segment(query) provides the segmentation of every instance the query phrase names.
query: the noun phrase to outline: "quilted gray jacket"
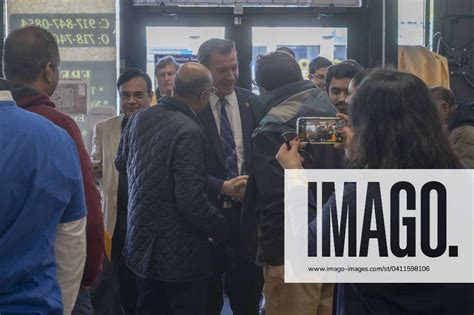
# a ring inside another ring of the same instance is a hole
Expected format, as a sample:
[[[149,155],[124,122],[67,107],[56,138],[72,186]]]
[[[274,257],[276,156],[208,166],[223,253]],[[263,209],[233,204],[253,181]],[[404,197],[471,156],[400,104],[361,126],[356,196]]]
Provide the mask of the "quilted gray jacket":
[[[199,121],[193,112],[183,103],[171,97],[162,97],[158,106],[140,111],[132,116],[123,133],[115,163],[119,172],[127,171],[129,186],[128,216],[127,220],[128,226],[124,251],[128,266],[140,277],[170,282],[185,282],[210,276],[210,267],[209,238],[223,242],[227,233],[227,225],[223,216],[209,204],[206,193],[207,182],[205,141]]]

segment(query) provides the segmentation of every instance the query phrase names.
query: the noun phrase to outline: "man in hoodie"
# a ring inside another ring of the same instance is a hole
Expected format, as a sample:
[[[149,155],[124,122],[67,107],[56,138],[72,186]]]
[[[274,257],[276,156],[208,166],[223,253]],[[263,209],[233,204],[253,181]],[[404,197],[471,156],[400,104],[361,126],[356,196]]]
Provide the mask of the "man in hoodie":
[[[249,99],[251,107],[254,111],[257,127],[252,137],[252,151],[250,181],[247,190],[242,217],[242,225],[245,230],[241,233],[243,243],[249,255],[254,255],[264,267],[265,283],[264,291],[266,312],[273,315],[286,314],[331,314],[332,306],[332,285],[314,284],[284,284],[284,171],[275,157],[281,145],[281,134],[296,130],[296,122],[299,117],[335,117],[337,112],[326,95],[310,81],[304,80],[298,63],[286,53],[275,52],[264,56],[257,61],[256,70],[256,81],[263,95]],[[313,145],[306,148],[313,158],[306,162],[306,168],[322,168],[326,169],[341,168],[343,159],[342,152],[337,152],[330,146]],[[258,234],[258,243],[253,240]]]
[[[0,90],[9,90],[12,94],[14,99],[19,107],[42,116],[46,118],[66,131],[75,143],[79,156],[87,209],[87,224],[86,228],[87,246],[87,254],[83,277],[76,307],[86,309],[83,313],[92,314],[92,312],[88,290],[94,283],[101,270],[104,248],[104,231],[99,192],[96,187],[90,159],[83,143],[80,131],[73,119],[57,110],[54,103],[49,98],[56,89],[59,78],[59,68],[60,59],[58,46],[52,34],[47,30],[34,26],[30,26],[12,31],[5,40],[3,61],[6,80],[0,80]],[[69,314],[73,306],[64,304],[65,314]]]

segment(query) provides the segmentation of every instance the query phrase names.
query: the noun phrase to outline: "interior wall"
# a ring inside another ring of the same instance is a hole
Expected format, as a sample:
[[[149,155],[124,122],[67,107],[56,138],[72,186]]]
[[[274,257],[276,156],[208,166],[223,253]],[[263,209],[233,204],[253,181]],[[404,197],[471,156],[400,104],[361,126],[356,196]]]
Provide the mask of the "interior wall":
[[[474,33],[471,31],[474,30],[474,0],[434,0],[434,16],[435,16],[433,28],[434,34],[439,33],[433,40],[434,50],[437,49],[439,37],[441,38],[439,52],[448,58],[451,77],[451,88],[455,93],[458,100],[466,98],[474,99]]]

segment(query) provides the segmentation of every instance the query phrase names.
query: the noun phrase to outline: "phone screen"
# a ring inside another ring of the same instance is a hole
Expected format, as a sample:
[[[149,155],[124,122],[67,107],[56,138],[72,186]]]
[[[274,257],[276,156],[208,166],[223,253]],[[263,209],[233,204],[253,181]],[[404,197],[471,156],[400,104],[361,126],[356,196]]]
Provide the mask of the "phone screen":
[[[313,144],[332,144],[344,142],[342,130],[345,126],[345,121],[336,117],[305,117],[297,119],[297,126],[298,136],[302,142],[305,142]]]

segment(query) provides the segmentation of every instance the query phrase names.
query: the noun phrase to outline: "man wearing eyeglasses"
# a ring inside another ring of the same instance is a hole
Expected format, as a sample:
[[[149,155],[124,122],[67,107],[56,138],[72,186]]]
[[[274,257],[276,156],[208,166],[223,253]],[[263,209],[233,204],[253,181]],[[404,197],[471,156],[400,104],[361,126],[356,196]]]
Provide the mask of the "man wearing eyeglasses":
[[[326,58],[319,56],[311,61],[309,65],[309,72],[308,79],[312,81],[313,82],[315,86],[319,87],[321,90],[325,91],[325,82],[326,76],[328,69],[332,64],[332,62]]]
[[[137,293],[134,274],[128,269],[121,253],[124,244],[127,226],[127,204],[128,200],[127,187],[127,178],[125,173],[118,173],[114,165],[121,134],[129,118],[138,110],[149,107],[153,95],[151,79],[148,75],[139,69],[127,69],[118,77],[117,86],[120,96],[121,114],[98,123],[94,129],[93,144],[91,155],[94,172],[99,181],[103,200],[102,207],[106,232],[112,239],[112,263],[115,268],[118,280],[120,296],[120,302],[125,314],[135,314],[135,306],[137,302]]]

